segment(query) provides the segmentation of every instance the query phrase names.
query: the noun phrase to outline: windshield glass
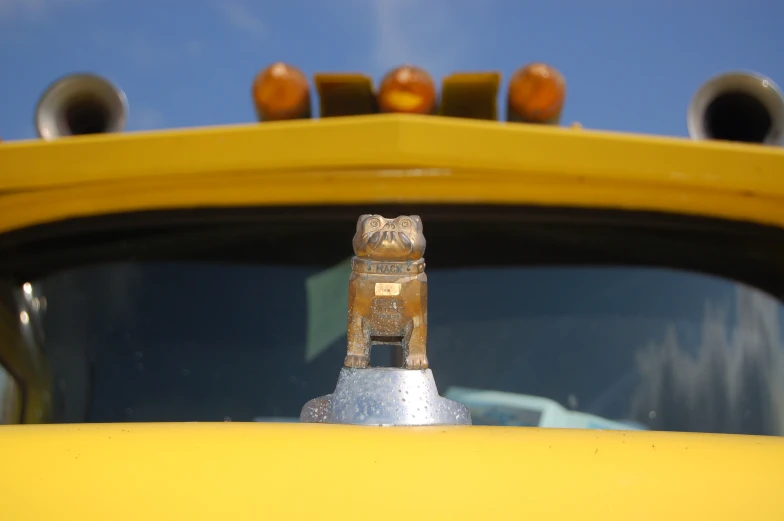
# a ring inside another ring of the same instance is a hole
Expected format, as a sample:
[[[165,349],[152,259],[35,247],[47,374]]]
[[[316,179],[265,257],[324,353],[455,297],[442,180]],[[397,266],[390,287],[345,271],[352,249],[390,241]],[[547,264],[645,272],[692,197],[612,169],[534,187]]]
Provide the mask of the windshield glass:
[[[781,304],[764,293],[733,282],[694,273],[649,268],[481,267],[452,268],[430,264],[427,269],[429,288],[428,356],[440,393],[470,404],[475,423],[556,426],[600,426],[603,419],[633,428],[780,435],[784,432],[784,353],[781,340]],[[306,400],[333,392],[346,350],[347,283],[350,267],[346,261],[311,265],[168,262],[117,263],[76,268],[51,275],[36,282],[48,299],[44,323],[47,356],[54,376],[55,421],[82,422],[175,421],[295,421]],[[380,346],[373,349],[373,365],[394,365],[394,349]]]

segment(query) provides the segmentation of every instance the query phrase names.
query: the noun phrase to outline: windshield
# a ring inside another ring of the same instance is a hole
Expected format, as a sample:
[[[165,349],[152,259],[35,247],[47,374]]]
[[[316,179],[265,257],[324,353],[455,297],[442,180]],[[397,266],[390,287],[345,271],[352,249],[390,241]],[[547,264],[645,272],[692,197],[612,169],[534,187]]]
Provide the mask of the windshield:
[[[650,268],[489,266],[443,267],[428,264],[429,298],[428,358],[441,394],[472,402],[475,423],[522,425],[540,422],[541,412],[551,406],[643,429],[781,435],[784,431],[784,351],[780,336],[781,304],[765,294],[734,282],[694,273]],[[62,271],[36,281],[49,302],[44,320],[47,356],[55,377],[55,421],[82,422],[185,421],[295,421],[306,400],[333,392],[346,347],[347,283],[350,267],[346,261],[310,265],[173,262],[108,263]],[[542,404],[536,414],[482,414],[481,401],[510,403],[510,398]],[[380,345],[372,351],[373,365],[394,365],[395,350]],[[510,394],[481,395],[484,390]]]

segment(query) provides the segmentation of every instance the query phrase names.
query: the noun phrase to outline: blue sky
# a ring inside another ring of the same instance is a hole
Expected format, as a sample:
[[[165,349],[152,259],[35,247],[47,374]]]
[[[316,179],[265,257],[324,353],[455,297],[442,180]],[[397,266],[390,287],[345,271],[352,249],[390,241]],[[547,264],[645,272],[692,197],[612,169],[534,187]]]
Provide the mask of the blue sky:
[[[784,84],[783,34],[784,4],[781,0],[637,0],[551,1],[505,0],[293,0],[272,2],[257,0],[0,0],[0,136],[5,140],[35,137],[31,119],[37,98],[49,82],[68,72],[89,71],[107,76],[126,90],[130,105],[130,130],[201,126],[255,121],[249,91],[254,74],[273,61],[285,60],[310,73],[322,71],[360,71],[379,79],[385,70],[405,62],[423,66],[437,78],[457,70],[500,70],[506,79],[516,68],[531,61],[545,61],[561,69],[567,79],[569,92],[563,122],[579,121],[588,128],[686,136],[685,113],[689,98],[701,83],[717,72],[737,68],[759,71]]]

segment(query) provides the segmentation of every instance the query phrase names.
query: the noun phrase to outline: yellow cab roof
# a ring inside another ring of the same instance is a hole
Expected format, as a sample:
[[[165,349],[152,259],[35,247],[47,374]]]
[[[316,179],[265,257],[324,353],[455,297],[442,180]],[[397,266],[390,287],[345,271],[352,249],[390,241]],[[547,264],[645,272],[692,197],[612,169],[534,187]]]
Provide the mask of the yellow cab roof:
[[[72,217],[141,210],[220,206],[385,203],[411,202],[434,203],[557,205],[673,212],[784,226],[784,149],[777,147],[622,134],[579,129],[424,116],[388,114],[194,129],[71,137],[51,141],[0,142],[0,232]]]

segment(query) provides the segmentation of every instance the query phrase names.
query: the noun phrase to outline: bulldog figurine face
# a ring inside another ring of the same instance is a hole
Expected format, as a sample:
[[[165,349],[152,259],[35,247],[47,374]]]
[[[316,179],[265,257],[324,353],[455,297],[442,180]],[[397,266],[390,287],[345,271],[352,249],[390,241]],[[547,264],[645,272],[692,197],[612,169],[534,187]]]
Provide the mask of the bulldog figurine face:
[[[363,215],[358,219],[356,233],[353,240],[353,247],[357,257],[377,261],[397,261],[416,260],[422,258],[425,250],[426,243],[422,230],[422,223],[419,216],[399,216],[393,219],[388,219],[378,215]]]

